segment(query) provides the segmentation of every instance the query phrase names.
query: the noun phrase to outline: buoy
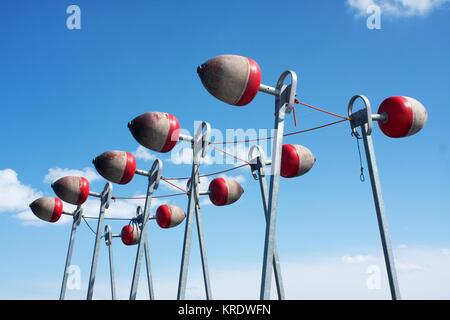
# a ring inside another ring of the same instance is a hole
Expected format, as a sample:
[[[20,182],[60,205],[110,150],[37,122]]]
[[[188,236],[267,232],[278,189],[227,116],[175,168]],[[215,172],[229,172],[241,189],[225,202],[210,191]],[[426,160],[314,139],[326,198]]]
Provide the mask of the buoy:
[[[171,228],[176,226],[183,222],[185,218],[185,214],[183,210],[179,207],[174,205],[169,205],[165,204],[158,207],[156,214],[156,218],[158,225],[162,228]]]
[[[240,184],[234,179],[226,178],[218,177],[220,178],[216,178],[210,182],[208,190],[209,190],[209,197],[212,203],[217,206],[222,206],[231,204],[237,201],[241,196],[244,192],[244,190]]]
[[[421,102],[413,98],[404,96],[394,96],[386,99],[382,102],[378,110],[378,114],[387,116],[385,121],[377,121],[382,132],[386,135],[393,138],[399,138],[409,136],[417,133],[423,128],[428,118],[428,112]]]
[[[209,60],[197,68],[197,72],[204,86],[211,95],[229,104],[237,106],[242,106],[251,102],[257,94],[261,83],[261,73],[259,65],[253,60],[249,58],[237,55],[220,55]]]
[[[282,146],[282,150],[281,165],[280,174],[282,177],[289,178],[300,176],[308,172],[313,166],[316,160],[314,156],[310,150],[304,146],[291,144],[285,144]]]
[[[114,150],[112,151],[108,151],[103,153],[94,159],[93,163],[96,169],[102,177],[111,182],[121,184],[125,184],[129,183],[132,179],[135,173],[136,169],[136,161],[134,155],[129,152]]]
[[[62,200],[68,203],[75,205],[80,205],[84,203],[87,199],[89,195],[90,187],[89,182],[86,178],[78,176],[65,176],[52,183],[52,187],[57,196]]]
[[[177,143],[179,138],[180,125],[176,117],[170,114],[161,112],[147,112],[137,117],[128,123],[128,127],[136,141],[143,146],[154,151],[159,152],[166,153],[172,150]]]
[[[135,245],[139,242],[140,234],[140,229],[136,224],[132,223],[124,226],[121,231],[121,239],[124,244],[128,246]]]
[[[42,197],[37,199],[30,204],[30,208],[34,215],[40,219],[49,222],[53,222],[51,223],[57,222],[60,218],[62,214],[63,209],[63,205],[62,201],[58,198],[50,197]]]

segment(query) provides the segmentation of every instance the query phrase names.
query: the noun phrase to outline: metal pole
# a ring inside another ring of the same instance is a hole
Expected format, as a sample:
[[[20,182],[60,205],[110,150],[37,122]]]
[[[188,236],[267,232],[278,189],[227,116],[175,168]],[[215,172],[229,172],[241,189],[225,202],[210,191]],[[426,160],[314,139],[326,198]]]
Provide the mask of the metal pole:
[[[371,182],[373,196],[376,209],[378,223],[382,244],[390,288],[391,295],[393,300],[401,300],[400,291],[396,271],[393,252],[389,232],[387,218],[381,189],[381,185],[376,161],[373,143],[371,135],[367,135],[365,125],[362,125],[361,128],[364,144],[366,156]]]
[[[65,296],[68,277],[68,270],[71,264],[71,261],[73,252],[73,248],[76,236],[76,232],[77,228],[80,224],[83,211],[82,207],[78,206],[74,212],[73,213],[73,220],[69,242],[66,259],[62,283],[59,300],[64,300]]]
[[[151,266],[149,248],[148,239],[145,239],[144,247],[146,266],[147,275],[147,279],[149,294],[149,298],[150,300],[154,300],[154,294],[152,276]]]
[[[88,291],[87,296],[87,300],[92,300],[95,280],[98,261],[100,245],[101,238],[103,227],[104,219],[104,215],[106,210],[109,206],[112,194],[112,184],[107,182],[101,195],[101,202],[98,220],[96,235],[91,267],[89,281]]]
[[[259,180],[260,192],[261,192],[264,214],[266,223],[268,223],[269,216],[268,212],[267,203],[268,196],[267,195],[267,186],[265,178],[265,159],[263,151],[259,145],[256,145],[249,149],[249,160],[251,164],[252,174],[256,180]],[[275,276],[275,280],[277,288],[278,300],[285,300],[285,294],[281,270],[276,242],[274,239],[274,252],[273,267]],[[252,158],[252,154],[254,149],[258,150],[259,154],[256,158],[256,164]]]
[[[197,130],[191,146],[193,151],[193,161],[191,175],[191,182],[188,187],[189,191],[188,196],[188,205],[184,238],[181,263],[177,296],[177,300],[184,300],[185,298],[190,255],[192,240],[192,234],[194,215],[194,211],[198,202],[199,194],[198,186],[200,178],[199,177],[200,153],[203,158],[206,154],[206,149],[209,143],[211,129],[209,124],[203,121],[201,125]],[[204,250],[202,231],[200,227],[199,232],[199,238],[202,256],[202,261],[205,283],[206,295],[207,299],[211,299],[211,291],[210,289],[208,271],[206,261],[206,253]],[[197,220],[197,226],[201,223]],[[198,214],[196,218],[200,218]]]
[[[145,244],[147,237],[147,230],[148,220],[150,213],[150,209],[153,193],[158,187],[161,175],[162,167],[162,163],[160,159],[155,160],[151,169],[148,173],[148,186],[147,193],[142,220],[142,224],[141,233],[138,245],[133,275],[132,283],[130,293],[130,300],[135,300],[136,298],[141,265],[142,260],[142,256],[144,252]]]
[[[116,300],[115,279],[115,274],[113,261],[112,240],[112,233],[111,229],[109,225],[105,225],[105,231],[104,235],[105,239],[105,243],[108,248],[109,257],[110,277],[111,292],[112,300]]]
[[[294,71],[285,71],[280,77],[277,83],[276,89],[279,90],[279,95],[276,96],[275,105],[275,123],[274,125],[275,133],[272,151],[272,160],[270,186],[268,200],[268,209],[269,217],[266,226],[264,252],[260,298],[262,300],[270,299],[270,295],[273,267],[276,220],[278,193],[280,176],[281,154],[283,139],[285,113],[290,113],[294,105],[297,85],[297,77]],[[291,85],[285,85],[284,81],[290,74],[291,78]]]
[[[204,237],[203,234],[203,229],[202,225],[201,220],[200,206],[198,202],[198,198],[197,197],[196,210],[196,216],[198,236],[200,253],[201,257],[202,266],[204,282],[206,297],[207,301],[212,299],[212,295],[210,285],[209,270],[207,260],[206,250]]]
[[[384,115],[373,115],[370,102],[366,96],[360,95],[355,95],[350,100],[348,106],[348,113],[353,134],[356,138],[360,138],[357,128],[360,128],[362,136],[371,183],[372,190],[382,244],[384,256],[388,277],[391,295],[393,300],[401,300],[400,293],[396,272],[393,252],[389,234],[387,219],[382,195],[381,186],[375,155],[374,147],[371,135],[372,131],[373,120],[384,120]],[[353,113],[353,105],[359,98],[364,102],[365,108]]]

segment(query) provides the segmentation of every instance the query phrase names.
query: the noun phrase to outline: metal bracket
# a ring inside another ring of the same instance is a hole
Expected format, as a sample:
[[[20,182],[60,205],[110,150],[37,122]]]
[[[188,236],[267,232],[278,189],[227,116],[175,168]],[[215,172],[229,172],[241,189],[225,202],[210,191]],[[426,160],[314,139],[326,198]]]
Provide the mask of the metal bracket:
[[[64,300],[66,291],[68,276],[68,270],[71,265],[73,250],[74,245],[76,236],[76,230],[80,224],[83,212],[83,208],[79,205],[72,214],[73,220],[67,253],[62,283],[60,293],[59,300]]]
[[[265,235],[264,255],[263,260],[260,299],[265,300],[270,299],[271,284],[272,280],[274,253],[275,249],[275,240],[276,220],[278,195],[280,175],[281,155],[284,133],[284,122],[285,114],[290,112],[294,108],[297,86],[297,74],[293,71],[286,71],[281,74],[277,83],[276,89],[280,93],[276,95],[275,104],[275,122],[274,126],[275,132],[273,143],[271,169],[271,175],[269,192],[267,204],[267,221]],[[291,76],[291,85],[283,84],[289,75]]]
[[[192,142],[193,155],[193,159],[190,183],[188,180],[188,205],[186,221],[182,255],[178,287],[177,299],[182,301],[185,297],[188,271],[192,239],[192,235],[194,219],[194,213],[197,223],[197,228],[202,265],[206,296],[208,300],[212,298],[207,260],[201,221],[199,199],[200,193],[198,188],[200,177],[199,173],[200,159],[206,156],[207,149],[210,143],[211,133],[211,128],[210,124],[206,122],[202,122],[198,128]]]
[[[100,247],[101,235],[103,227],[104,219],[104,215],[107,208],[108,210],[112,195],[112,184],[108,182],[105,185],[104,189],[101,194],[101,201],[99,214],[97,226],[96,237],[95,241],[90,273],[88,289],[87,300],[92,300],[97,268]]]
[[[150,214],[150,208],[154,190],[158,188],[162,172],[163,165],[161,160],[156,159],[153,164],[147,175],[148,177],[148,185],[146,198],[142,217],[142,227],[137,251],[130,293],[130,300],[135,300],[136,298],[143,252],[145,254],[147,265],[147,271],[150,299],[153,299],[153,287],[151,282],[150,267],[150,258],[148,255],[147,227]],[[140,210],[138,206],[137,213],[139,216]]]

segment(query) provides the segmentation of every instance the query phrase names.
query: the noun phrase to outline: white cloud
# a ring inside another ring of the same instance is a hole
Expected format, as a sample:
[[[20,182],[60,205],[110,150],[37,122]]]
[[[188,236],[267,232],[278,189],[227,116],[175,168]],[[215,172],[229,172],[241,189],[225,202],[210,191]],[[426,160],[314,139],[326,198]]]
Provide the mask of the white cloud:
[[[138,147],[134,153],[136,159],[140,159],[144,161],[145,162],[150,161],[156,159],[156,156],[149,151],[149,150],[142,146],[138,146]]]
[[[31,202],[42,195],[41,193],[30,187],[20,182],[17,174],[14,170],[10,169],[0,170],[0,212],[17,212],[21,211],[26,210]]]
[[[54,168],[50,168],[44,178],[44,182],[47,183],[51,183],[62,177],[67,176],[82,176],[89,180],[89,182],[92,182],[101,179],[100,175],[91,167],[87,167],[82,169],[82,170],[63,168],[56,167]]]
[[[368,7],[375,5],[379,6],[381,9],[381,13],[393,17],[400,17],[423,16],[427,15],[433,11],[438,9],[449,2],[449,0],[347,0],[347,5],[355,11],[357,15],[361,16],[362,15],[366,16]]]

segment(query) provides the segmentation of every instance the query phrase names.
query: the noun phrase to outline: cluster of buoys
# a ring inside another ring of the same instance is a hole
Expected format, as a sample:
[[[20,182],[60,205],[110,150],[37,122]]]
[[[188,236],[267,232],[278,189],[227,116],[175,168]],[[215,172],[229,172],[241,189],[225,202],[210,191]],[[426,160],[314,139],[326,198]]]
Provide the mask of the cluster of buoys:
[[[209,93],[220,100],[232,105],[241,106],[249,104],[255,97],[260,90],[261,82],[261,69],[255,61],[246,57],[235,55],[221,55],[207,61],[198,67],[197,71],[202,83]],[[412,135],[421,130],[427,121],[428,113],[423,104],[413,98],[401,96],[394,96],[382,101],[377,113],[382,116],[382,120],[378,121],[380,128],[385,135],[396,138]],[[163,112],[147,112],[136,117],[127,124],[132,135],[139,144],[151,150],[163,153],[170,152],[179,140],[180,125],[178,119],[173,115]],[[58,198],[43,197],[36,200],[30,205],[32,212],[39,218],[45,221],[54,222],[58,221],[63,211],[62,201],[75,205],[82,205],[87,199],[90,193],[89,182],[85,177],[67,176],[56,180],[51,186]],[[127,184],[132,180],[136,172],[136,158],[131,152],[114,150],[102,153],[93,160],[93,164],[100,175],[108,181],[118,184]],[[292,144],[284,144],[282,148],[280,175],[286,178],[298,177],[307,173],[313,166],[316,160],[312,152],[304,146]],[[218,177],[210,182],[208,190],[209,198],[214,205],[221,206],[232,204],[240,198],[244,191],[241,185],[234,179]],[[181,208],[171,205],[161,205],[156,212],[157,224],[162,228],[170,228],[178,225],[185,219],[185,213]],[[127,245],[136,244],[140,234],[139,227],[132,223],[123,227],[121,234],[122,242]]]

